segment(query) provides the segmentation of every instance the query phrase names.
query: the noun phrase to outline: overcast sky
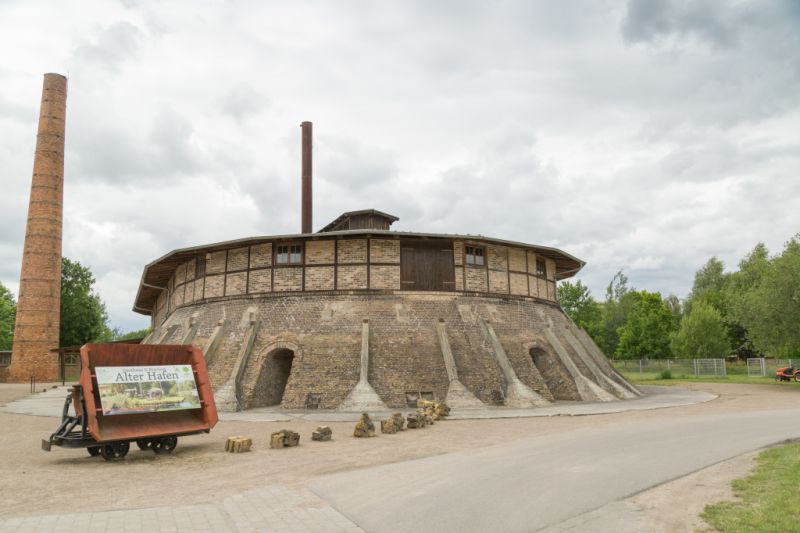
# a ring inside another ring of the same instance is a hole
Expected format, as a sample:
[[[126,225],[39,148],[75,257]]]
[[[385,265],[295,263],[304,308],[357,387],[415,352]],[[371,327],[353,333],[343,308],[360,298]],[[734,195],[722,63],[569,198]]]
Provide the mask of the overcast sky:
[[[776,254],[800,227],[800,1],[612,1],[228,2],[60,1],[0,0],[0,282],[17,292],[43,72],[59,72],[69,77],[66,148],[64,255],[91,267],[114,326],[129,330],[147,326],[149,319],[130,311],[144,265],[173,249],[250,236],[299,232],[300,121],[314,121],[315,230],[344,211],[373,207],[401,217],[395,229],[428,232],[470,233],[558,247],[588,262],[579,276],[601,300],[608,280],[621,267],[634,287],[686,296],[696,270],[714,254],[730,269],[759,241]]]

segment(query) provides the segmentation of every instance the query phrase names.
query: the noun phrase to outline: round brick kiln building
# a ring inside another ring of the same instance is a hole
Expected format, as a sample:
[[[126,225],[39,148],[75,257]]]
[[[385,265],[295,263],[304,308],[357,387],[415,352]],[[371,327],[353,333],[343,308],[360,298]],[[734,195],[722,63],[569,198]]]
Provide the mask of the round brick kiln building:
[[[537,406],[556,400],[602,401],[634,397],[640,393],[616,373],[588,335],[569,321],[556,300],[556,281],[573,276],[584,263],[558,249],[477,236],[428,234],[390,231],[396,217],[372,209],[344,214],[317,233],[249,238],[173,251],[145,267],[133,310],[152,316],[152,332],[146,343],[195,344],[204,350],[219,407],[224,411],[276,405],[286,408],[362,409],[413,405],[417,398],[440,398],[457,407],[486,405]]]

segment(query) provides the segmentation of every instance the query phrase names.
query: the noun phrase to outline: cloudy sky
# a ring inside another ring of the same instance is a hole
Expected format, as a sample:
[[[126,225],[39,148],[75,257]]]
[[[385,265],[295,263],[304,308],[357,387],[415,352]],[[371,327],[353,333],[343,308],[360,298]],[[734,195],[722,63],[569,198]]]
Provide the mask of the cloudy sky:
[[[760,240],[775,254],[800,227],[800,3],[793,1],[668,0],[567,2],[533,1],[192,2],[0,0],[0,282],[17,292],[43,72],[59,72],[69,77],[65,187],[64,255],[91,267],[114,325],[128,331],[148,325],[148,319],[130,311],[143,266],[172,249],[236,238],[299,232],[300,121],[315,122],[315,230],[345,210],[373,207],[400,216],[400,230],[479,234],[559,247],[589,263],[579,275],[599,300],[611,276],[621,267],[634,287],[686,296],[694,273],[712,254],[731,268]]]

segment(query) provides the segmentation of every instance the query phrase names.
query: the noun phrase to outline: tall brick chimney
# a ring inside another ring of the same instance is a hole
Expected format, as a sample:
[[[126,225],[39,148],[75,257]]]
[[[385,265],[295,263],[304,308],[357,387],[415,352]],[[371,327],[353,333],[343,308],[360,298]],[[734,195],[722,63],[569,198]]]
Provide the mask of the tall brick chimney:
[[[302,160],[301,164],[302,186],[301,215],[301,233],[305,234],[313,232],[312,227],[313,209],[312,194],[312,123],[308,121],[301,122],[302,138]]]
[[[59,74],[47,73],[44,79],[25,238],[11,360],[8,381],[23,382],[33,376],[40,382],[59,380],[58,355],[49,351],[59,345],[62,234],[64,146],[67,78]]]

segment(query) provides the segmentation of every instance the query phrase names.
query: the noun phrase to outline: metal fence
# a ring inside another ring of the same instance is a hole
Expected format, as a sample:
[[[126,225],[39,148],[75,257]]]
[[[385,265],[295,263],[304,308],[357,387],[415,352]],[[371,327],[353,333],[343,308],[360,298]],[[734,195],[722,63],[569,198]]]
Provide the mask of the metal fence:
[[[774,376],[775,371],[779,368],[788,367],[798,368],[800,364],[800,359],[751,358],[745,362],[737,361],[731,362],[724,359],[651,359],[629,360],[611,360],[612,364],[619,371],[630,374],[638,374],[644,379],[651,379],[656,378],[668,371],[671,377],[692,376],[706,376],[725,377],[729,376],[768,377]]]
[[[694,369],[694,376],[712,376],[723,377],[727,375],[726,370],[726,363],[725,359],[711,358],[707,359],[693,359]]]
[[[778,359],[756,358],[749,358],[747,361],[747,366],[748,376],[754,377],[773,376],[775,372],[778,368],[782,368],[789,367],[797,369],[800,364],[800,359]]]
[[[613,360],[612,363],[617,370],[627,373],[638,373],[644,376],[653,377],[668,370],[672,376],[689,375],[694,375],[694,364],[692,359],[640,359],[638,360]]]
[[[747,375],[750,377],[761,377],[766,376],[766,362],[765,358],[747,358]]]

